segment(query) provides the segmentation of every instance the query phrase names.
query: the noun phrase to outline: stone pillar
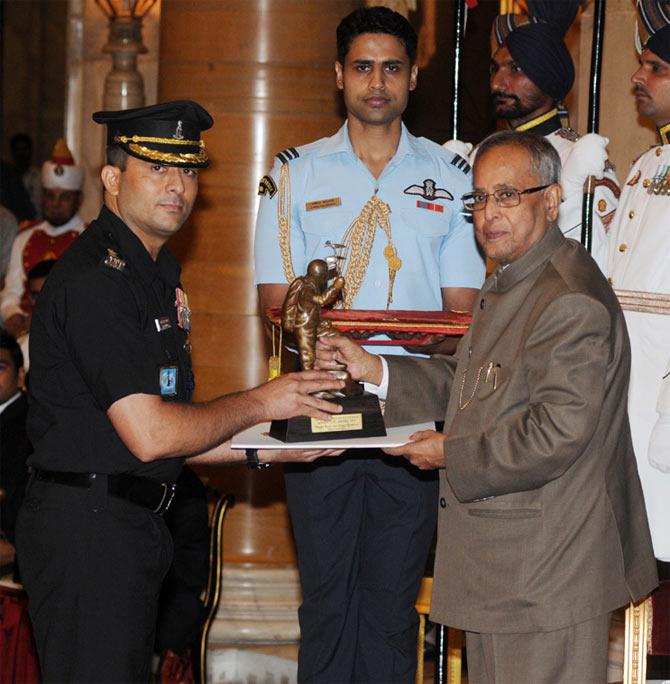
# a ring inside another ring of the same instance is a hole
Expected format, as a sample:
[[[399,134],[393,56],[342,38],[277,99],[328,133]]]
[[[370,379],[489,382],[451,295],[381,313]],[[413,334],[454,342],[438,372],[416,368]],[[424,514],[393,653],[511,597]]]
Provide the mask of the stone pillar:
[[[109,25],[109,40],[102,50],[112,56],[112,69],[107,75],[105,82],[105,93],[103,107],[108,110],[129,109],[144,106],[145,102],[143,79],[137,68],[137,59],[139,54],[145,54],[148,50],[142,41],[142,21],[141,17],[119,16],[110,18]]]
[[[67,30],[65,128],[66,139],[76,161],[86,168],[83,192],[83,202],[79,213],[87,222],[97,217],[102,201],[102,188],[99,173],[104,161],[105,128],[96,124],[91,119],[91,113],[104,108],[104,87],[106,74],[110,71],[111,58],[102,51],[108,40],[108,20],[94,0],[68,0],[68,25]],[[138,58],[138,69],[144,84],[145,103],[150,104],[156,103],[159,52],[158,29],[160,20],[161,4],[159,0],[143,19],[143,41],[148,51]]]

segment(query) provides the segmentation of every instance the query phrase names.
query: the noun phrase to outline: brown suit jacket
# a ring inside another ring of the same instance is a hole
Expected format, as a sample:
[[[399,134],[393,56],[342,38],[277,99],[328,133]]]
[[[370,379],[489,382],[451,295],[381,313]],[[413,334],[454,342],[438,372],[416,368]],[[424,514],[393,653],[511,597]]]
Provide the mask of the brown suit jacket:
[[[630,436],[626,399],[630,367],[629,344],[622,311],[609,285],[581,245],[565,238],[555,226],[527,254],[487,279],[477,299],[472,324],[453,358],[436,356],[430,359],[387,357],[390,374],[385,419],[391,425],[446,418],[445,467],[441,474],[438,542],[431,616],[435,621],[471,631],[496,633],[546,631],[576,624],[619,607],[650,592],[658,583],[645,509]]]

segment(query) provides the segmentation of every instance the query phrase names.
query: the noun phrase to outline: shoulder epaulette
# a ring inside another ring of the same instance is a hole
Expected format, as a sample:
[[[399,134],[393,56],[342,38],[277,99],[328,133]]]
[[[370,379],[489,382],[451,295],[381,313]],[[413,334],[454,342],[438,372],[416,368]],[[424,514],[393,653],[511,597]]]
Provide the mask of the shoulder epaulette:
[[[572,142],[576,142],[580,137],[579,133],[575,130],[569,127],[565,127],[557,130],[557,135]]]
[[[282,164],[286,164],[291,160],[298,158],[299,154],[295,147],[290,147],[276,154],[276,157],[280,160]]]
[[[471,167],[469,163],[462,157],[454,152],[454,156],[450,163],[454,166],[460,170],[466,175],[470,173]]]

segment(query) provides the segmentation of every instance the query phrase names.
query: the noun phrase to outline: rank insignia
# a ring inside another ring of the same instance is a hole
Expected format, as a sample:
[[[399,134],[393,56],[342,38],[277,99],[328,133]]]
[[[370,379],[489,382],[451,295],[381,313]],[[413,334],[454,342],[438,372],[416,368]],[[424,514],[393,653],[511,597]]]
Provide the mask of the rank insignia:
[[[175,303],[177,311],[177,322],[178,326],[187,332],[191,332],[191,311],[188,305],[188,299],[186,294],[178,286],[176,289],[176,299]]]
[[[160,392],[161,396],[176,396],[177,392],[177,382],[178,370],[176,366],[164,366],[159,369],[159,378]]]
[[[126,262],[122,259],[121,259],[116,251],[110,248],[107,248],[107,255],[103,262],[106,267],[112,268],[119,271],[123,271],[126,266]]]
[[[467,175],[471,171],[471,167],[467,160],[455,153],[454,156],[450,163],[450,164],[454,166],[460,170]]]
[[[294,147],[290,147],[276,154],[276,157],[280,160],[282,164],[286,164],[289,160],[295,159],[299,157],[299,153]]]
[[[407,187],[404,191],[405,194],[414,195],[418,195],[427,200],[441,199],[452,200],[454,199],[452,194],[445,189],[436,187],[435,181],[431,179],[425,179],[422,185],[414,184]]]
[[[258,191],[258,196],[268,194],[271,199],[276,193],[277,191],[277,186],[272,177],[268,175],[263,176],[259,182]]]

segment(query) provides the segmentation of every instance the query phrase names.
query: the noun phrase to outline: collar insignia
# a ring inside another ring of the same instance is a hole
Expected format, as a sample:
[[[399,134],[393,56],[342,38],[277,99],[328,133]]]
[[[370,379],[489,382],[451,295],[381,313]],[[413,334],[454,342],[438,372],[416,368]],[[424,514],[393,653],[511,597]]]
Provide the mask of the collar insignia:
[[[404,191],[405,194],[414,195],[418,195],[427,200],[441,199],[452,200],[454,199],[452,194],[445,189],[436,187],[435,181],[431,179],[425,179],[422,185],[414,184],[407,187]]]
[[[637,184],[638,183],[641,176],[641,172],[639,169],[636,174],[626,183],[626,185],[633,186]]]

